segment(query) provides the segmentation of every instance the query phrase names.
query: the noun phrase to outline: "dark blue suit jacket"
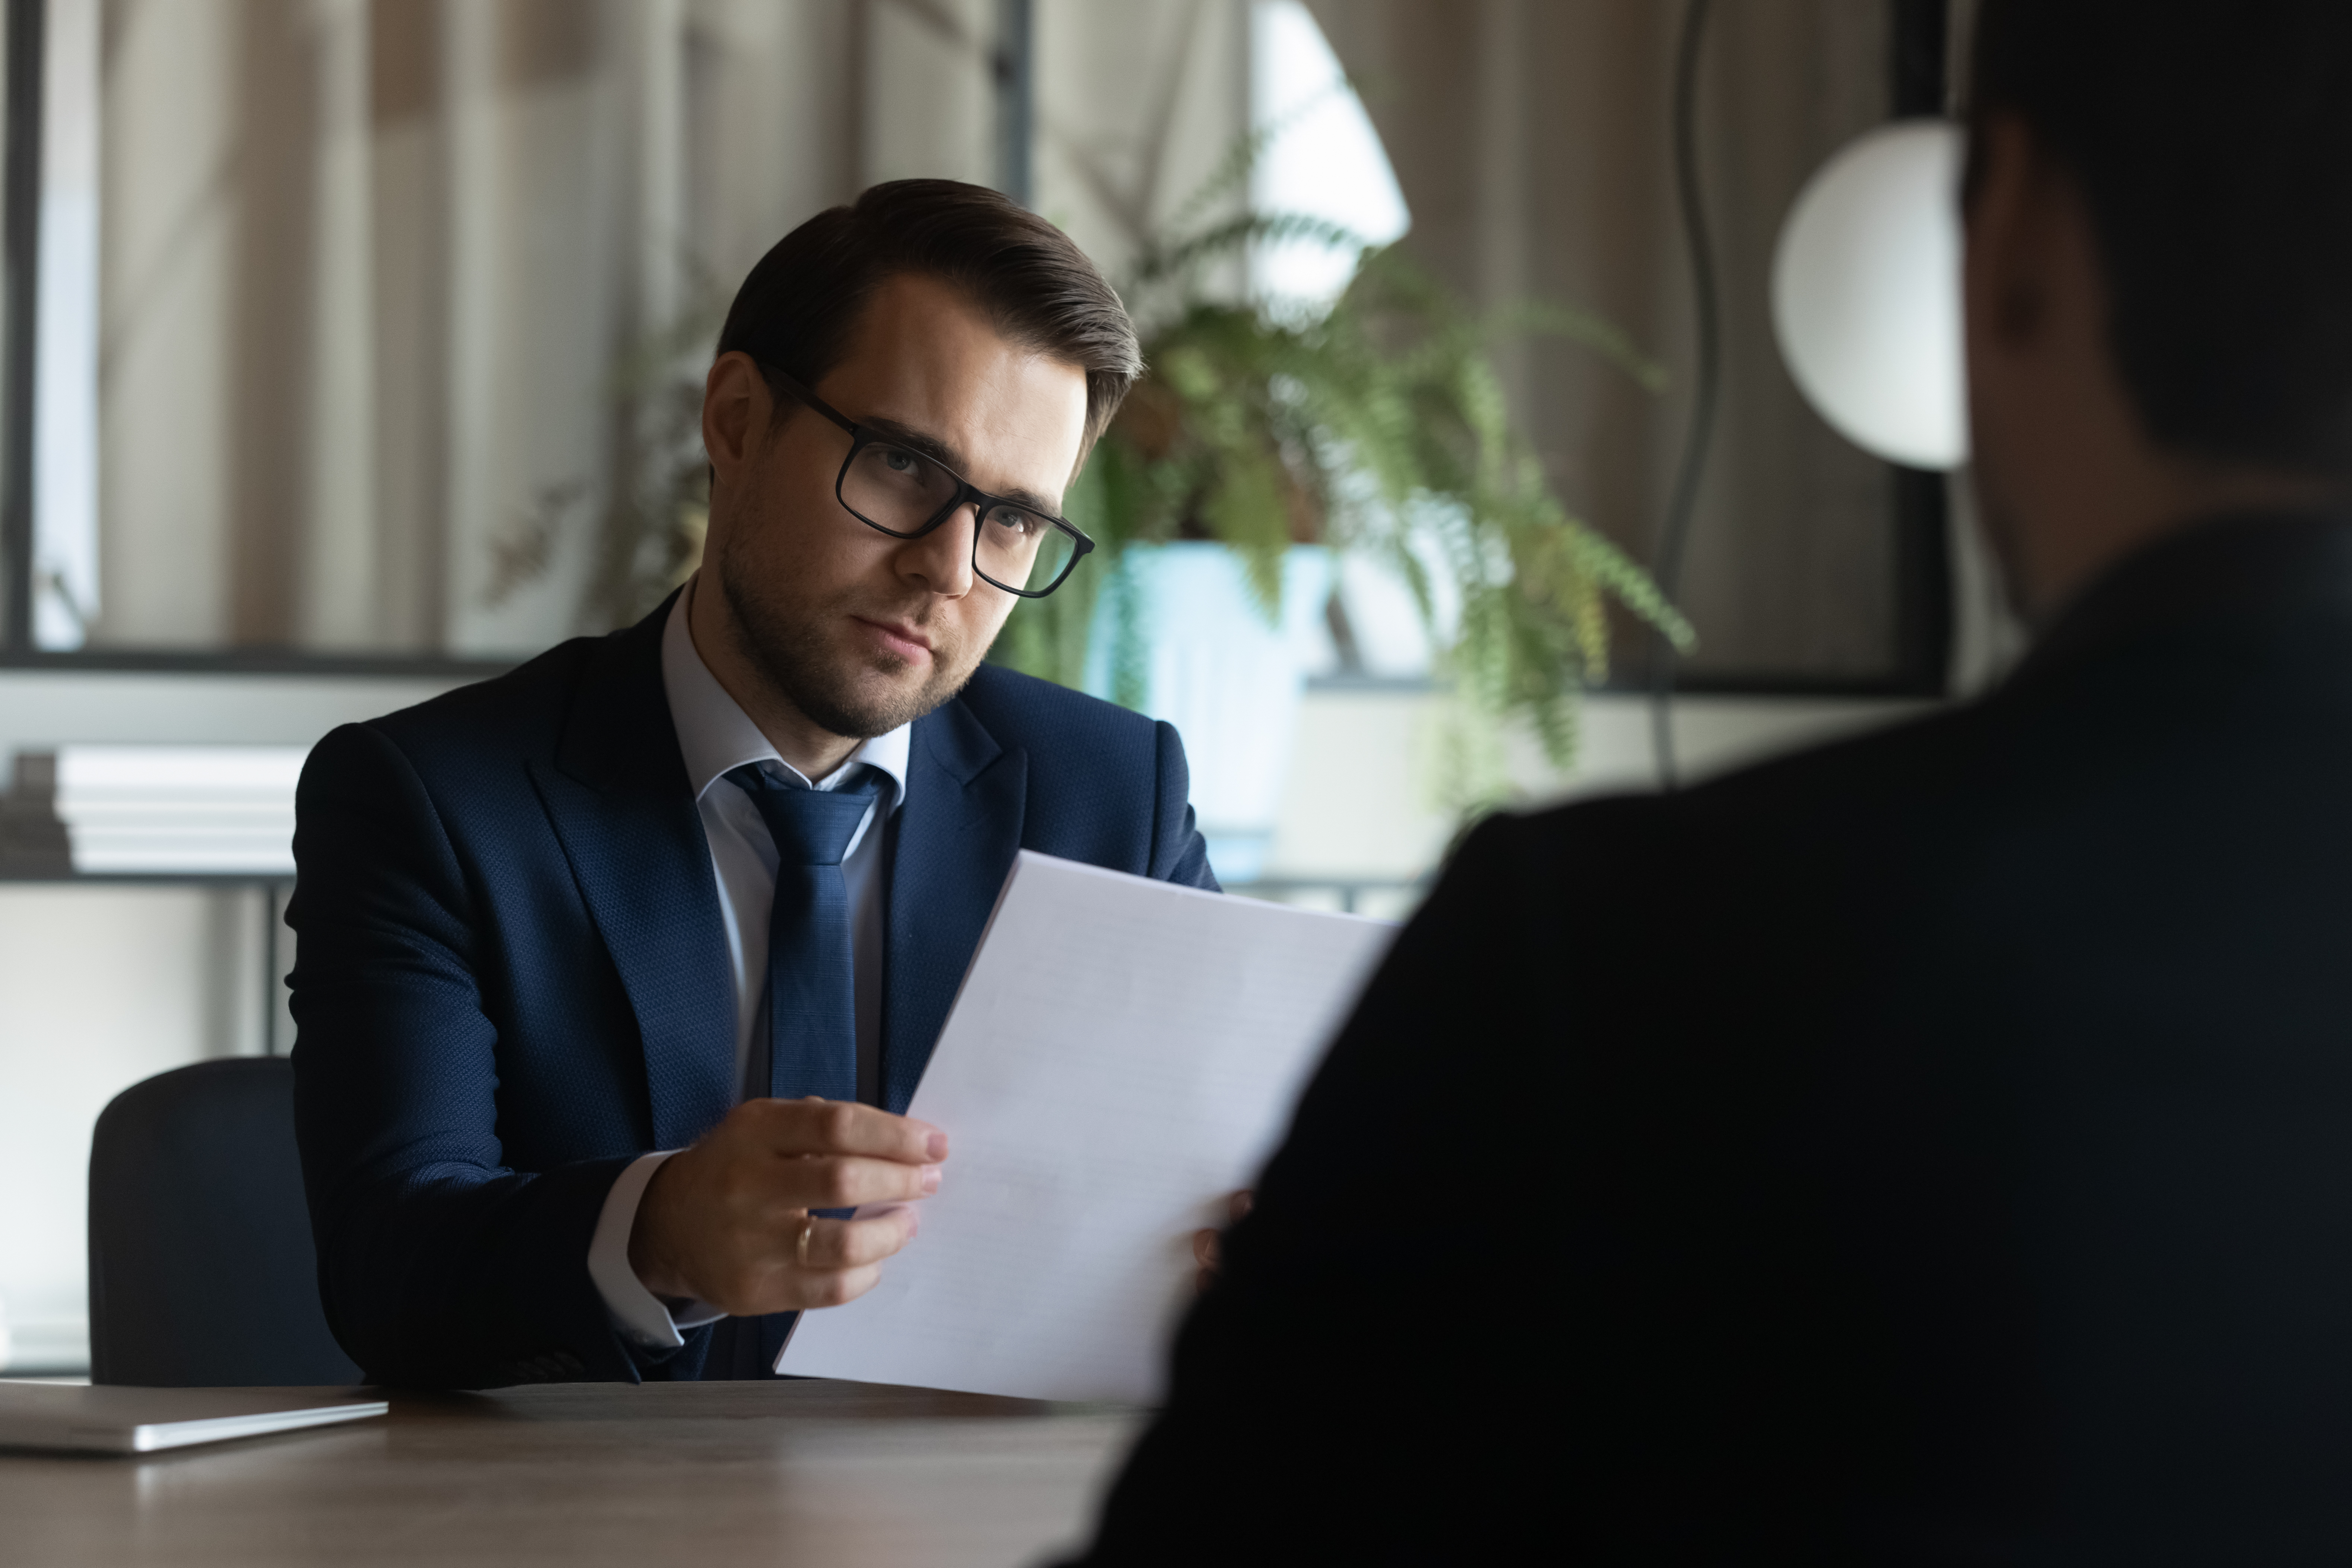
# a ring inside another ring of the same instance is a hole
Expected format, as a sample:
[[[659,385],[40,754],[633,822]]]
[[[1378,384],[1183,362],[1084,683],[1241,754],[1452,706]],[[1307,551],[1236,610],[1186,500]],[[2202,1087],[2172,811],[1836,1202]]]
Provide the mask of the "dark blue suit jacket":
[[[609,1185],[637,1154],[693,1142],[734,1104],[735,1003],[712,868],[660,678],[664,608],[626,632],[564,644],[509,674],[324,738],[306,763],[298,801],[298,887],[287,915],[299,940],[292,988],[298,1124],[328,1320],[344,1348],[375,1381],[470,1386],[546,1379],[700,1376],[710,1330],[665,1358],[616,1335],[585,1267],[590,1240]],[[888,1109],[908,1106],[1014,854],[1022,847],[1192,886],[1215,886],[1187,800],[1188,770],[1173,728],[1049,684],[983,666],[960,697],[915,724],[889,886],[883,1080]]]

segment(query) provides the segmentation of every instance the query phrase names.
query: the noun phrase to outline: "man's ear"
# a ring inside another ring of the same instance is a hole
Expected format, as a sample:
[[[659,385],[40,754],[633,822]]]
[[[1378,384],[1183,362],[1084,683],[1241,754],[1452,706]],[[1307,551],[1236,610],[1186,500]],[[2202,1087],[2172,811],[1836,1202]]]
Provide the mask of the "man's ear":
[[[702,415],[702,429],[707,453],[716,478],[726,478],[750,458],[766,437],[772,412],[770,395],[764,378],[751,356],[739,351],[720,355],[708,373]]]
[[[1981,162],[1973,186],[1968,216],[1970,313],[1991,341],[2021,346],[2040,329],[2048,310],[2044,223],[2042,160],[2030,128],[2015,114],[1998,114],[1982,126],[1979,146]]]

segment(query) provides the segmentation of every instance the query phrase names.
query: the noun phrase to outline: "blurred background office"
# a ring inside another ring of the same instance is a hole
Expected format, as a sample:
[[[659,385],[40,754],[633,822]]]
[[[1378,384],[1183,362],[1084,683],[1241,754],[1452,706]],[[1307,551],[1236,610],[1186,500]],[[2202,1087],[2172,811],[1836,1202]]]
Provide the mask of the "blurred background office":
[[[1188,310],[1205,303],[1297,337],[1333,310],[1369,247],[1390,247],[1459,319],[1495,326],[1475,346],[1545,504],[1652,569],[1694,630],[1663,738],[1685,777],[1940,701],[1990,679],[2017,645],[1971,535],[1964,479],[1894,468],[1835,434],[1799,395],[1774,343],[1768,293],[1774,247],[1798,190],[1833,151],[1890,118],[1945,112],[1967,5],[1933,0],[8,0],[0,393],[0,757],[13,762],[0,841],[0,1370],[72,1373],[88,1365],[83,1196],[90,1124],[110,1096],[150,1073],[209,1057],[284,1051],[291,785],[304,748],[332,725],[404,706],[640,613],[693,566],[699,522],[694,408],[719,314],[749,265],[791,226],[878,180],[935,174],[997,185],[1065,227],[1127,293],[1171,374]],[[1213,860],[1239,891],[1388,915],[1406,913],[1466,807],[1656,783],[1661,640],[1638,615],[1611,607],[1572,742],[1507,703],[1464,721],[1463,595],[1512,563],[1448,558],[1445,506],[1381,549],[1351,546],[1347,454],[1275,447],[1272,485],[1292,524],[1250,563],[1222,541],[1215,497],[1175,502],[1047,621],[1015,622],[1006,657],[1173,719],[1185,731]],[[1101,485],[1071,500],[1078,521],[1126,539]],[[1678,564],[1664,531],[1692,476]],[[1114,437],[1149,457],[1156,437],[1139,424]]]

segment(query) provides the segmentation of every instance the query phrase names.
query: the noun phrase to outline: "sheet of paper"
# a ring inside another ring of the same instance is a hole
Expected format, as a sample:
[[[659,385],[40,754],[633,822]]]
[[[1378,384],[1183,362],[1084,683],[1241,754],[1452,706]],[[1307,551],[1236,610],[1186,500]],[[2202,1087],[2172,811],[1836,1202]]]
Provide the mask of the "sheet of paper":
[[[866,1296],[840,1308],[803,1313],[776,1367],[793,1373],[1048,1399],[1150,1402],[1159,1397],[1169,1336],[1194,1289],[1192,1232],[1222,1222],[1226,1194],[1251,1184],[1286,1130],[1296,1098],[1394,932],[1387,923],[1215,895],[1024,852],[1019,856],[909,1110],[951,1137],[940,1192],[922,1204],[920,1233]]]

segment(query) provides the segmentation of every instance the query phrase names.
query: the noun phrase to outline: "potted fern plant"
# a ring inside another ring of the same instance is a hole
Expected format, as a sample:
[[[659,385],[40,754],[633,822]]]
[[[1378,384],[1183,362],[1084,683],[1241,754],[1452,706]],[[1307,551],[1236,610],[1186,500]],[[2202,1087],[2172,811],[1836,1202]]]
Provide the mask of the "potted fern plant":
[[[993,658],[1176,719],[1211,785],[1195,798],[1222,875],[1247,881],[1270,823],[1301,679],[1281,653],[1303,620],[1324,618],[1344,647],[1345,604],[1328,599],[1330,554],[1367,555],[1405,584],[1432,637],[1435,675],[1452,685],[1459,717],[1450,805],[1466,816],[1491,807],[1504,788],[1485,738],[1513,721],[1528,725],[1555,765],[1573,759],[1580,693],[1606,674],[1612,602],[1685,647],[1692,630],[1636,563],[1563,506],[1510,424],[1491,347],[1508,334],[1551,334],[1580,343],[1653,390],[1663,374],[1610,325],[1583,312],[1539,304],[1476,315],[1396,249],[1363,249],[1350,285],[1327,312],[1208,298],[1196,282],[1208,263],[1243,246],[1305,237],[1341,246],[1349,237],[1313,218],[1256,216],[1224,223],[1149,256],[1129,296],[1161,324],[1146,337],[1147,373],[1103,437],[1066,504],[1100,546],[1092,577],[1016,610]],[[1233,603],[1243,598],[1257,619],[1255,639]]]

